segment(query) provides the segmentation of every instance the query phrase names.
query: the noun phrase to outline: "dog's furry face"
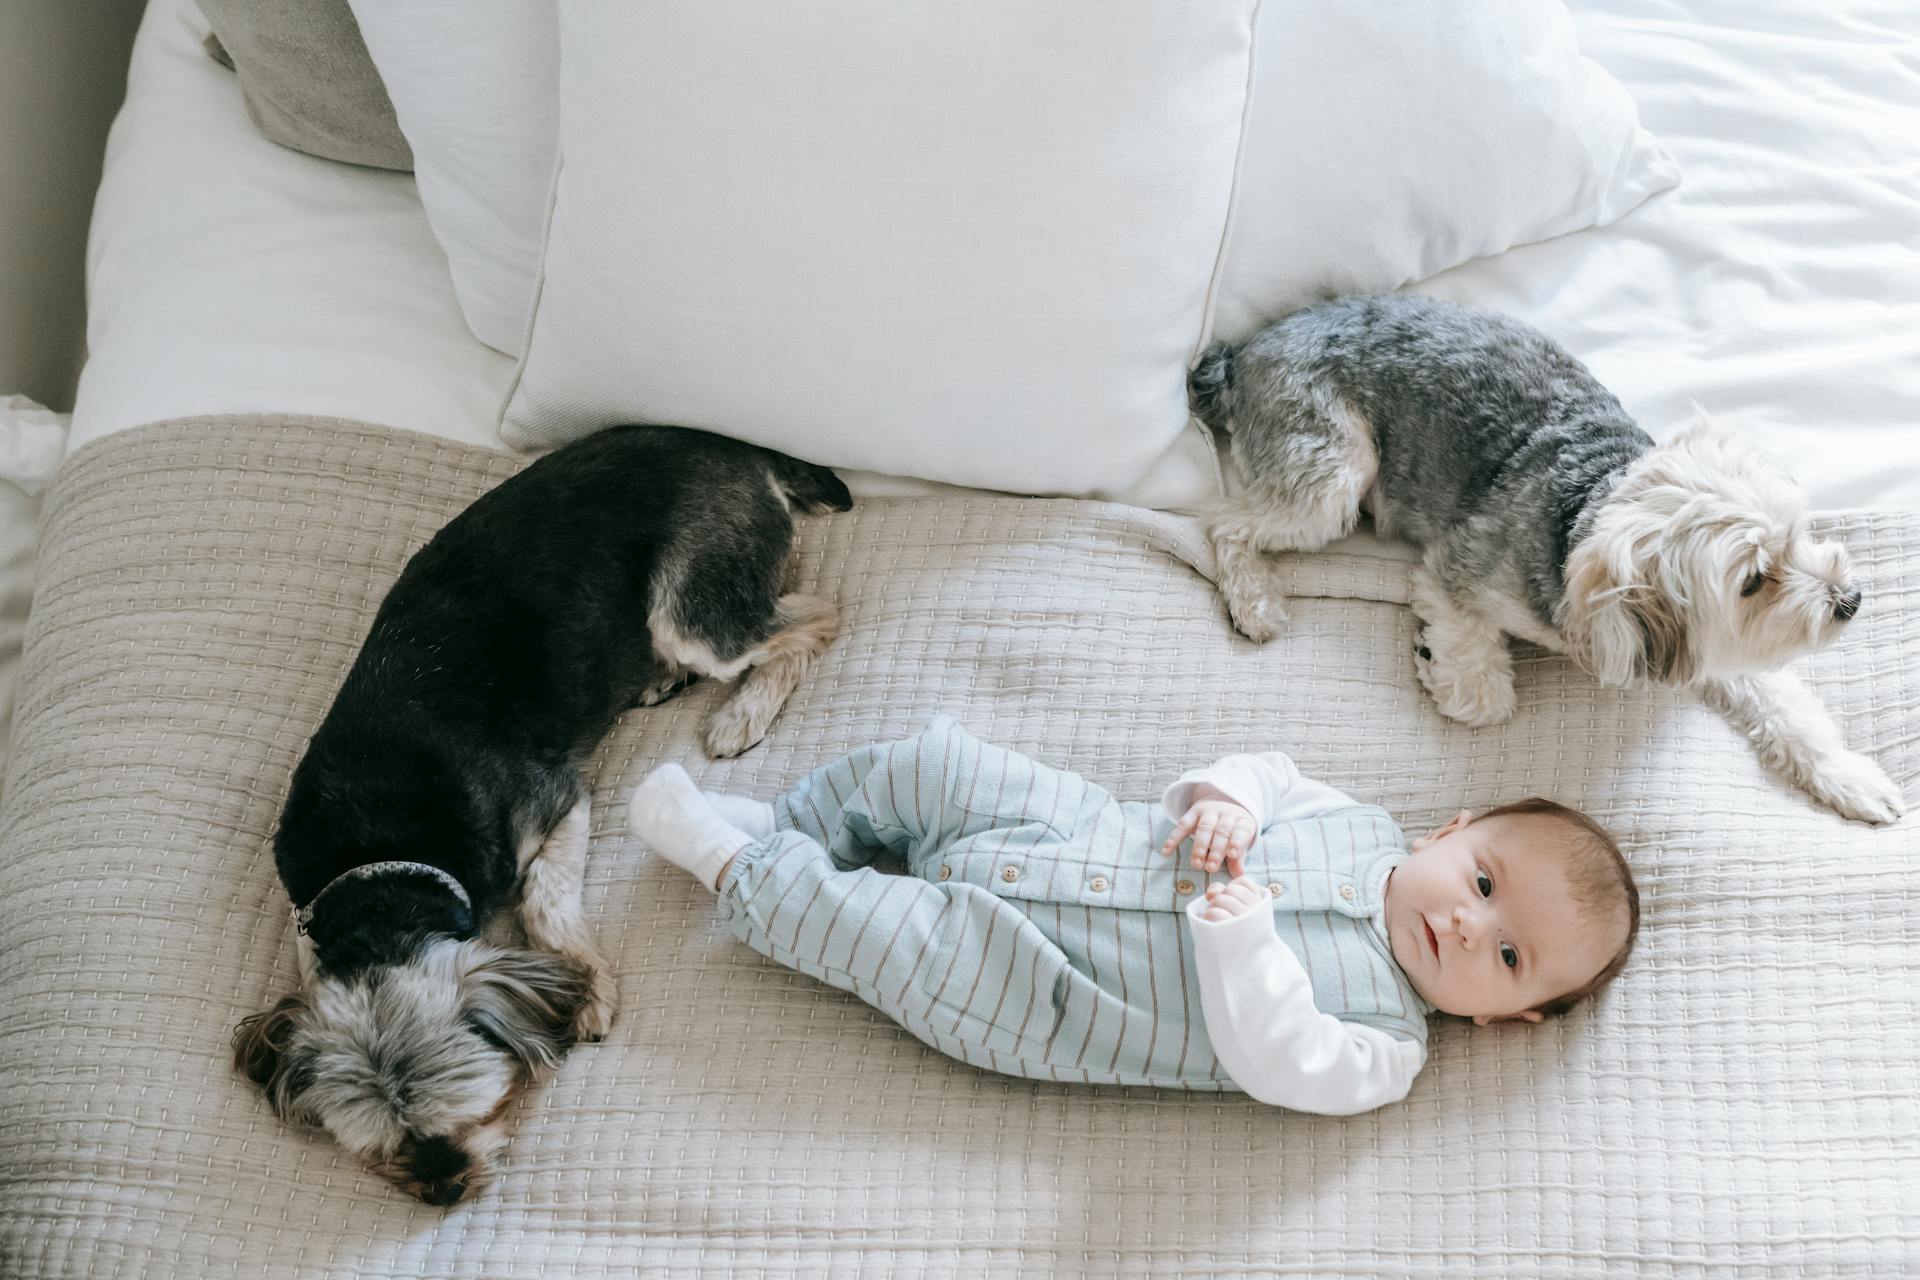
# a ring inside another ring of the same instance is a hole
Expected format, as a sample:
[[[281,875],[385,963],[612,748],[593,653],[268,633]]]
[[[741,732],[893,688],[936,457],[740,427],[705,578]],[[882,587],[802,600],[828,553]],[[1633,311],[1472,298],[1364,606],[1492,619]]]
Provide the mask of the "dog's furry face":
[[[506,1139],[505,1114],[512,1101],[543,1071],[556,1063],[572,1042],[572,1021],[587,992],[587,976],[576,964],[556,955],[442,938],[428,943],[406,964],[373,967],[344,977],[321,974],[305,991],[242,1023],[235,1042],[237,1065],[263,1089],[278,1115],[289,1121],[318,1127],[372,1170],[427,1204],[450,1205],[486,1186]]]
[[[1590,529],[1568,558],[1566,594],[1558,621],[1571,649],[1603,683],[1620,686],[1641,678],[1675,684],[1775,669],[1830,642],[1861,603],[1844,546],[1808,535],[1803,495],[1768,460],[1716,425],[1701,421],[1641,457],[1597,510]]]

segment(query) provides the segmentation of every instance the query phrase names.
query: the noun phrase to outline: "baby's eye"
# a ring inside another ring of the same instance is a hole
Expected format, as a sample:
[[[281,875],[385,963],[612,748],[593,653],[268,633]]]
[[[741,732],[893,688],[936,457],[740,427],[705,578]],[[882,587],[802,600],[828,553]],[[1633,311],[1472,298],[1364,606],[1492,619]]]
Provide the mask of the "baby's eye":
[[[1489,875],[1481,870],[1477,875],[1477,887],[1483,897],[1490,897],[1493,890],[1493,883]]]
[[[1509,944],[1501,943],[1500,948],[1500,955],[1503,962],[1509,969],[1516,968],[1518,963],[1517,951]]]

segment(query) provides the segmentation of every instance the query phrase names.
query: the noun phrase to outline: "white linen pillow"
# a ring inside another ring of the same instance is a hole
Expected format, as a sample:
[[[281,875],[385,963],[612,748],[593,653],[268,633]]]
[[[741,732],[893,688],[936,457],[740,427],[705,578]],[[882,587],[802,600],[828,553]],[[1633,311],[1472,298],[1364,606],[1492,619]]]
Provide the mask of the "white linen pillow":
[[[1237,340],[1271,319],[1328,295],[1388,291],[1477,257],[1615,220],[1678,181],[1678,169],[1663,148],[1639,126],[1636,104],[1622,85],[1579,51],[1568,9],[1556,0],[1475,0],[1467,4],[1417,0],[1300,0],[1265,5],[1260,13],[1255,78],[1232,233],[1218,291],[1214,336]]]
[[[1614,220],[1678,179],[1673,162],[1643,130],[1627,92],[1578,51],[1565,7],[1554,0],[1484,0],[1442,7],[1427,0],[1380,0],[1363,6],[1300,0],[1263,6],[1255,39],[1255,73],[1230,238],[1216,273],[1214,335],[1238,338],[1268,319],[1324,294],[1389,289],[1507,247]],[[416,158],[423,202],[446,250],[467,319],[483,340],[513,355],[523,351],[556,150],[559,46],[554,0],[487,0],[481,21],[464,0],[352,0],[371,54],[386,80]],[[557,442],[599,424],[581,414],[610,411],[605,396],[570,402],[571,388],[541,361],[507,411],[502,434],[522,447]],[[1184,506],[1207,499],[1214,486],[1210,455],[1192,433],[1123,494],[1132,500]],[[1106,479],[1045,485],[1031,477],[1007,487],[1114,494]],[[785,97],[799,118],[846,109],[791,90]],[[832,315],[846,283],[824,278],[816,305]],[[956,475],[936,456],[909,460],[912,475]],[[1024,427],[1009,433],[1035,447],[1073,448]],[[709,316],[723,346],[751,335]],[[860,8],[842,4],[820,11],[827,29]],[[784,393],[811,403],[819,391],[811,379]],[[1111,230],[1112,212],[1104,209],[1088,223],[1096,235]],[[841,434],[867,431],[865,421],[836,417]],[[663,31],[698,17],[654,14]],[[793,77],[804,59],[785,59],[773,75]],[[788,241],[801,259],[813,251],[795,231]],[[991,431],[977,442],[983,451],[1000,447]],[[752,310],[753,296],[735,293],[740,312]],[[1006,367],[983,366],[980,377],[1006,376]],[[571,14],[587,24],[619,15]],[[897,421],[871,428],[898,435]],[[786,194],[762,191],[771,205]]]
[[[504,415],[502,437],[520,448],[556,445],[613,422],[650,419],[715,429],[828,464],[1025,492],[1112,496],[1149,477],[1187,434],[1189,454],[1203,450],[1185,408],[1184,371],[1205,334],[1210,288],[1225,232],[1250,69],[1254,0],[1111,0],[1095,9],[1062,0],[825,0],[772,6],[757,0],[561,5],[560,164],[530,345]],[[1214,473],[1194,467],[1190,489],[1204,499]]]
[[[431,228],[445,251],[459,306],[475,336],[498,350],[518,356],[524,343],[543,242],[548,189],[557,154],[559,56],[555,0],[349,0],[363,40],[388,90],[402,134],[415,149],[414,171]]]

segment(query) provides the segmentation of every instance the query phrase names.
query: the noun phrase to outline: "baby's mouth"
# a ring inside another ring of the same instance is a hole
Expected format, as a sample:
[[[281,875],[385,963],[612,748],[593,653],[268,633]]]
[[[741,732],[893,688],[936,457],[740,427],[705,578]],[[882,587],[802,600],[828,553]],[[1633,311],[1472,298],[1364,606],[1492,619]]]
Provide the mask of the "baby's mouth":
[[[1433,960],[1437,965],[1439,961],[1439,950],[1436,933],[1423,916],[1421,922],[1424,938],[1429,949]]]

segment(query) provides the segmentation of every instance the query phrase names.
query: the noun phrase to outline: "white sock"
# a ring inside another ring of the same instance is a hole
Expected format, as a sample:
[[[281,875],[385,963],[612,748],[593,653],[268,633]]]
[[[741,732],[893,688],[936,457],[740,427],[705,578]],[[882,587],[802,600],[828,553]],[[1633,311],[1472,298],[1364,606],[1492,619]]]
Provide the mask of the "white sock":
[[[629,828],[657,853],[686,870],[711,889],[717,889],[719,876],[736,853],[756,841],[717,812],[678,763],[666,763],[654,768],[635,789],[629,807]]]
[[[736,794],[702,791],[703,797],[728,823],[758,841],[774,834],[776,828],[775,811],[772,804]]]

